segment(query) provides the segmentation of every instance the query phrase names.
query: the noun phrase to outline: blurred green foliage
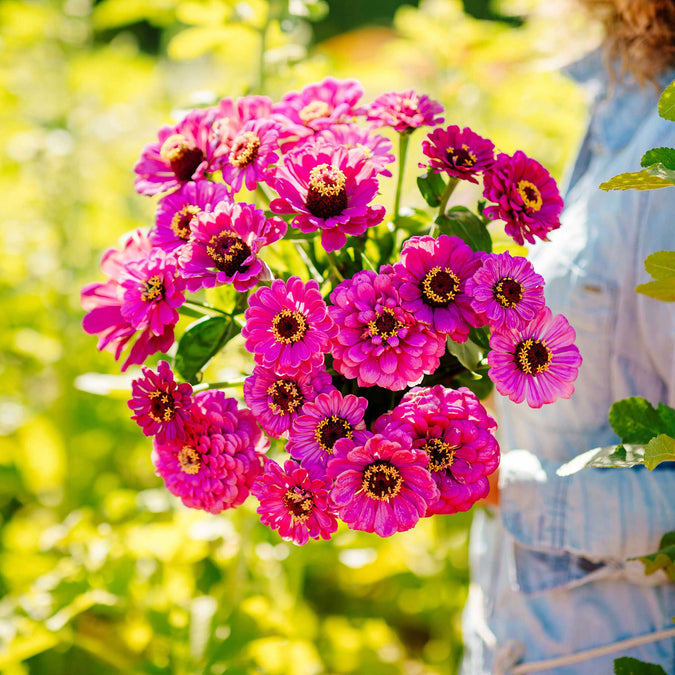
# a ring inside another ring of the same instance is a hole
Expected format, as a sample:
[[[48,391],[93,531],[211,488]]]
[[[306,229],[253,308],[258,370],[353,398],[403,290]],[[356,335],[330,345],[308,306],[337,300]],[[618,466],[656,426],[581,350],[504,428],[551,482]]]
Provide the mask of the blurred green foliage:
[[[584,103],[576,89],[557,73],[555,56],[570,51],[558,19],[528,0],[492,3],[502,15],[528,17],[521,28],[466,17],[458,0],[431,0],[397,10],[389,26],[361,27],[314,45],[311,21],[324,17],[329,4],[318,0],[100,0],[6,0],[0,4],[0,212],[2,252],[0,267],[0,381],[0,670],[8,675],[76,673],[374,673],[454,673],[461,649],[459,618],[468,582],[466,555],[468,515],[435,518],[389,540],[341,529],[333,541],[294,547],[259,525],[252,501],[233,513],[215,516],[184,510],[165,492],[150,463],[150,444],[132,424],[126,404],[130,377],[80,329],[79,288],[98,279],[99,256],[125,231],[151,223],[154,202],[134,194],[132,166],[143,144],[182,109],[253,91],[264,91],[274,97],[329,74],[362,79],[369,99],[386,90],[413,87],[444,102],[447,122],[470,126],[509,153],[520,147],[560,175],[579,135]],[[246,370],[234,343],[211,366],[221,379]],[[410,145],[407,198],[414,207],[416,155]],[[571,34],[583,25],[575,15],[565,15]],[[389,206],[392,194],[384,187],[382,198]]]

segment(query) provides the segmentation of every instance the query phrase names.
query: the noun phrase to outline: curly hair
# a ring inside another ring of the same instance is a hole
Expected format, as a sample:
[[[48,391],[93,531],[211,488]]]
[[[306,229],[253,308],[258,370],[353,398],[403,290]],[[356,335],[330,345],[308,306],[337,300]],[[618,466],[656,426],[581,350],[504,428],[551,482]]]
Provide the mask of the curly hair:
[[[605,34],[603,45],[604,57],[613,80],[630,73],[641,86],[649,82],[658,86],[658,77],[668,66],[675,66],[675,0],[581,0],[582,4],[588,8],[593,16],[597,18],[604,24]]]

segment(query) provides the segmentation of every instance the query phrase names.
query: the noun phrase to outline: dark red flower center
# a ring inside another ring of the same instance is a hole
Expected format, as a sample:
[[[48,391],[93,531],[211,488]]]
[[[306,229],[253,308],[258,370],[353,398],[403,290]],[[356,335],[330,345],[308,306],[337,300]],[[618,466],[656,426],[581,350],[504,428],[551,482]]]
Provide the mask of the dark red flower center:
[[[296,382],[290,379],[278,379],[266,390],[269,397],[268,404],[273,413],[281,415],[294,413],[304,402],[304,397]]]
[[[285,507],[292,516],[293,521],[300,522],[305,522],[310,516],[312,512],[314,504],[312,494],[302,488],[296,486],[286,492],[283,498],[283,503]]]
[[[420,284],[423,302],[428,305],[435,308],[447,307],[449,303],[454,300],[460,289],[460,279],[451,269],[436,266],[429,270]]]
[[[394,310],[390,308],[384,308],[375,320],[369,322],[368,326],[371,336],[380,335],[383,342],[387,342],[388,339],[396,335],[399,329],[403,328],[403,324],[396,318]]]
[[[503,277],[493,286],[493,296],[498,303],[504,308],[514,308],[519,304],[522,299],[523,295],[522,285],[517,281],[510,277]]]
[[[474,166],[477,160],[475,154],[469,150],[468,145],[464,144],[458,148],[449,147],[446,151],[446,156],[448,163],[458,168],[470,168]]]
[[[163,422],[170,421],[174,417],[176,408],[173,396],[168,392],[160,390],[156,390],[149,393],[150,403],[150,409],[148,413],[151,419],[157,422]]]
[[[525,180],[520,180],[517,185],[517,190],[522,198],[524,207],[529,210],[535,212],[541,209],[543,202],[540,190],[532,182]]]
[[[213,236],[206,248],[207,252],[212,259],[215,267],[219,270],[224,272],[230,277],[237,273],[245,272],[249,267],[243,263],[251,256],[252,251],[249,245],[233,232],[226,231]]]
[[[353,427],[349,421],[335,415],[323,419],[317,426],[315,430],[315,440],[323,451],[333,454],[334,443],[341,438],[353,439]]]
[[[186,241],[188,240],[191,232],[191,222],[194,217],[202,211],[198,206],[192,205],[186,205],[179,211],[174,214],[171,223],[171,229],[181,240]]]
[[[548,370],[552,359],[552,353],[543,340],[527,339],[518,343],[515,349],[514,358],[516,367],[524,373],[535,376]]]
[[[199,452],[194,448],[186,444],[179,452],[177,457],[182,471],[187,474],[194,475],[198,473],[201,467],[202,461]]]
[[[194,146],[181,134],[173,134],[166,139],[162,145],[160,151],[160,156],[170,164],[172,170],[179,181],[185,182],[190,180],[198,167],[204,160],[204,154],[200,149]]]
[[[428,440],[422,449],[429,455],[429,461],[428,470],[432,472],[438,472],[446,469],[450,467],[454,460],[455,453],[459,446],[453,446],[437,438],[433,438]]]
[[[402,483],[402,477],[399,469],[388,461],[384,460],[376,460],[364,469],[362,481],[362,488],[369,497],[377,500],[386,501],[397,496],[401,489]]]
[[[158,299],[162,299],[165,291],[163,279],[160,275],[155,275],[146,280],[142,287],[141,299],[145,302],[152,302]]]
[[[277,341],[286,344],[291,344],[302,340],[308,329],[307,321],[304,315],[298,311],[292,311],[288,309],[283,309],[273,318],[271,331]]]
[[[261,144],[258,136],[251,131],[247,131],[237,137],[232,146],[229,156],[230,163],[238,167],[244,167],[252,163],[256,159]]]
[[[325,220],[341,214],[348,205],[348,201],[345,187],[346,179],[344,173],[339,169],[329,164],[322,164],[313,168],[310,173],[309,184],[306,200],[306,206],[312,215]]]

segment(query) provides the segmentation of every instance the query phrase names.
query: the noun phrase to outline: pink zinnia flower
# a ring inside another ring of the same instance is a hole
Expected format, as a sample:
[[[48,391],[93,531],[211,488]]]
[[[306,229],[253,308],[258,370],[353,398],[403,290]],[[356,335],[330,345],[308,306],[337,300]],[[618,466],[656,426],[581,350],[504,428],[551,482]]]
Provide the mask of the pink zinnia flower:
[[[221,391],[207,391],[196,394],[191,423],[185,426],[185,438],[162,441],[154,437],[152,459],[158,475],[162,477],[168,490],[180,499],[186,506],[214,513],[241,505],[247,497],[254,481],[262,471],[263,453],[268,449],[268,442],[256,424],[253,415],[246,409],[238,410],[235,399],[226,397]]]
[[[334,457],[330,459],[327,469],[328,476],[335,481],[330,497],[338,511],[338,515],[351,529],[374,532],[383,537],[411,529],[426,512],[427,508],[438,499],[438,490],[427,468],[429,460],[427,454],[412,448],[402,437],[400,442],[390,440],[377,433],[360,445],[346,439],[336,442]]]
[[[286,224],[279,218],[266,218],[265,212],[250,204],[236,202],[223,202],[213,212],[202,212],[195,217],[189,242],[181,249],[179,264],[189,290],[194,291],[230,283],[239,291],[245,291],[256,285],[259,280],[270,280],[272,275],[268,265],[257,256],[262,247],[278,241],[286,233]]]
[[[279,156],[278,151],[279,126],[276,122],[266,119],[256,119],[246,123],[231,141],[230,150],[222,170],[223,180],[230,185],[233,193],[239,192],[243,183],[249,191],[254,191],[258,183],[266,181],[271,173],[269,167],[277,161]]]
[[[206,173],[216,171],[219,167],[215,154],[217,143],[212,136],[211,130],[215,115],[215,108],[193,110],[175,126],[165,125],[158,130],[158,141],[147,144],[134,168],[137,175],[135,182],[136,189],[140,194],[153,195],[175,189],[192,180],[204,179]]]
[[[507,329],[519,330],[525,327],[544,306],[544,278],[535,272],[533,266],[526,258],[518,256],[514,257],[507,251],[500,254],[487,254],[482,257],[481,266],[466,284],[466,293],[473,298],[471,304],[474,310],[485,319],[491,330],[496,331]]]
[[[314,364],[323,363],[323,354],[329,352],[331,343],[337,333],[337,329],[329,315],[317,282],[313,280],[305,283],[296,275],[285,281],[276,278],[270,287],[259,288],[249,299],[249,306],[245,313],[246,324],[241,331],[247,351],[253,354],[257,363],[272,369],[281,374],[294,373],[300,370],[307,370]]]
[[[285,461],[283,469],[275,462],[270,460],[266,463],[264,473],[253,485],[250,492],[261,501],[257,511],[261,516],[261,522],[274,530],[278,530],[281,537],[298,545],[305,545],[310,538],[328,540],[337,528],[337,521],[329,505],[329,492],[332,482],[326,478],[321,467],[315,465],[303,466],[292,460]]]
[[[399,391],[407,386],[419,383],[424,375],[435,371],[445,350],[445,337],[436,333],[427,325],[419,321],[413,313],[404,308],[401,290],[402,280],[396,275],[365,270],[339,284],[330,295],[331,305],[328,311],[339,328],[338,336],[333,342],[334,368],[346,377],[352,379],[356,378],[359,386],[378,386]]]
[[[273,212],[282,214],[291,213],[295,215],[291,224],[304,232],[322,231],[321,243],[326,251],[333,251],[345,246],[347,235],[358,235],[384,220],[385,208],[381,205],[370,205],[379,188],[373,166],[359,149],[355,148],[350,150],[325,144],[311,144],[287,155],[283,165],[277,169],[273,186],[280,196],[269,204]]]
[[[243,390],[244,400],[265,432],[274,437],[286,436],[293,422],[303,411],[305,404],[312,402],[319,393],[330,391],[334,389],[330,375],[322,365],[307,371],[299,371],[281,376],[272,369],[258,365],[253,370],[252,375],[245,380]]]
[[[496,423],[487,413],[477,397],[466,388],[455,390],[437,385],[433,387],[422,387],[411,390],[391,412],[376,421],[373,429],[389,438],[396,439],[402,434],[406,435],[414,448],[425,452],[429,458],[428,468],[439,490],[439,499],[429,506],[425,515],[466,511],[489,493],[489,484],[487,476],[496,470],[500,458],[499,447],[494,435]]]
[[[552,316],[551,310],[545,306],[526,327],[520,330],[509,330],[491,335],[490,341],[491,350],[488,354],[489,376],[500,394],[507,396],[514,402],[519,403],[526,399],[529,407],[538,408],[544,404],[554,402],[558,397],[569,398],[574,390],[573,382],[576,378],[582,359],[578,349],[573,343],[576,337],[575,332],[563,315]]]
[[[436,129],[427,135],[426,139],[422,143],[423,154],[430,158],[428,165],[435,173],[444,173],[455,178],[468,180],[473,183],[478,182],[475,176],[489,168],[494,162],[494,145],[490,140],[480,136],[467,127],[460,130],[459,126],[453,125],[445,129]],[[427,165],[420,164],[421,169]]]
[[[333,451],[336,441],[342,438],[351,439],[358,443],[364,442],[368,434],[363,419],[368,404],[365,398],[349,395],[344,396],[336,389],[325,393],[318,394],[314,401],[306,404],[301,414],[293,422],[286,448],[293,458],[306,464],[318,464],[325,467]]]
[[[517,151],[512,157],[504,153],[500,153],[491,169],[485,172],[483,177],[484,187],[483,196],[494,204],[485,208],[484,215],[491,219],[501,219],[506,222],[505,232],[521,245],[527,240],[531,244],[535,243],[535,236],[547,242],[547,233],[560,227],[559,216],[563,207],[563,201],[560,195],[555,181],[540,163],[528,157],[521,151]]]
[[[471,327],[482,325],[471,305],[472,298],[466,294],[466,283],[480,266],[480,255],[475,253],[461,238],[442,235],[436,239],[429,236],[417,236],[405,241],[401,253],[401,261],[394,264],[394,272],[401,281],[400,292],[402,307],[415,316],[417,320],[431,325],[435,331],[446,334],[456,342],[466,342]]]
[[[156,215],[155,225],[149,234],[150,241],[156,246],[160,247],[167,251],[172,252],[181,247],[188,241],[194,216],[202,212],[212,212],[220,202],[230,202],[231,198],[227,187],[219,183],[203,181],[185,183],[180,189],[163,197],[158,204]]]
[[[438,102],[424,95],[418,95],[413,89],[401,92],[390,92],[377,97],[370,105],[367,110],[367,120],[371,122],[373,127],[389,126],[399,133],[410,133],[415,129],[422,126],[437,126],[443,122],[444,118],[436,116],[443,112],[443,106]]]
[[[160,441],[184,438],[184,427],[191,418],[191,409],[193,404],[192,387],[189,383],[176,383],[168,362],[160,361],[156,372],[146,366],[142,367],[142,377],[135,378],[132,383],[132,398],[127,402],[134,414],[131,419],[137,422],[146,436],[156,436]]]

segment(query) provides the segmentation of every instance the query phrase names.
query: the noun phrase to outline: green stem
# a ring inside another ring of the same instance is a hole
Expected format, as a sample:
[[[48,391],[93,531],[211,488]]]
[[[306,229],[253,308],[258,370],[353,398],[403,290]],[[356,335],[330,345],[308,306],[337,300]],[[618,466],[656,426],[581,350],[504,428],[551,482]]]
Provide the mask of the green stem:
[[[201,383],[193,387],[193,392],[206,391],[206,390],[217,389],[238,388],[242,386],[245,378],[238,379],[240,380],[223,381],[207,383]]]
[[[340,281],[344,281],[344,278],[340,272],[338,266],[338,262],[334,252],[327,252],[327,256],[329,263],[329,265],[332,271]]]
[[[454,191],[460,179],[454,177],[450,177],[445,189],[441,197],[439,208],[439,215],[444,215],[450,197]]]
[[[194,301],[186,301],[184,305],[197,311],[201,313],[205,316],[209,316],[214,312],[227,316],[230,314],[214,306]]]
[[[269,207],[270,201],[270,199],[266,192],[260,183],[257,184],[256,191],[257,195],[263,200],[264,204],[265,207]]]
[[[396,222],[399,213],[403,180],[405,169],[405,165],[410,134],[408,133],[401,133],[399,136],[398,152],[399,166],[396,189],[392,221]]]
[[[264,94],[266,82],[265,81],[265,55],[267,48],[267,44],[268,30],[272,20],[274,2],[270,1],[268,4],[268,8],[264,22],[260,30],[260,40],[258,60],[258,67],[256,87],[257,93]]]

